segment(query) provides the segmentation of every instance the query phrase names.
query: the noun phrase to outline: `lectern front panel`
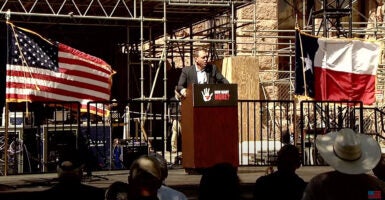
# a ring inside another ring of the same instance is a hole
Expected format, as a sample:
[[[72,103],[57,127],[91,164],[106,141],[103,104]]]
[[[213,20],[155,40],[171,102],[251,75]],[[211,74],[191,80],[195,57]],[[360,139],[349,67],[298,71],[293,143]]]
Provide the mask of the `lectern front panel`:
[[[237,167],[239,163],[238,144],[238,122],[237,89],[236,84],[201,84],[188,87],[186,98],[182,102],[181,116],[182,134],[182,149],[183,157],[182,164],[184,168],[208,168],[218,163],[225,162],[230,163]]]
[[[206,107],[227,106],[237,106],[238,95],[237,92],[237,85],[235,84],[194,84],[192,90],[193,88],[193,106],[196,107]]]

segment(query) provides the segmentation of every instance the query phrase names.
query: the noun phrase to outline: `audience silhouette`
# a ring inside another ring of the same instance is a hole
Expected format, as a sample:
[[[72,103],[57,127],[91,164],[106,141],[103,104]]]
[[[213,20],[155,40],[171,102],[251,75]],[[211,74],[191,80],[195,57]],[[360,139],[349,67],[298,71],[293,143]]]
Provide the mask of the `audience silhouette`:
[[[318,135],[316,139],[316,146],[321,156],[335,171],[327,172],[319,174],[312,178],[305,189],[302,200],[320,200],[331,199],[329,200],[352,199],[362,200],[367,199],[381,199],[385,198],[385,184],[375,177],[366,173],[375,167],[379,161],[381,156],[381,150],[378,142],[374,140],[372,136],[367,135],[354,132],[352,129],[345,128],[337,132],[333,132],[323,135]]]
[[[296,174],[296,170],[301,166],[299,151],[297,147],[293,145],[287,144],[280,149],[277,156],[277,171],[271,173],[267,175],[259,177],[256,181],[254,188],[253,194],[255,199],[262,200],[277,200],[281,199],[300,200],[307,183],[301,178]]]
[[[106,189],[105,194],[105,200],[130,200],[130,189],[128,184],[121,181],[115,181]]]
[[[378,163],[373,170],[372,170],[375,176],[379,179],[385,182],[385,154],[382,154],[380,161]]]
[[[165,181],[168,176],[168,169],[167,162],[165,159],[165,158],[158,154],[152,154],[154,155],[149,155],[157,159],[159,165],[161,169],[162,184],[160,188],[159,187],[157,195],[159,199],[160,200],[187,200],[187,197],[183,193],[172,188],[166,185]]]
[[[82,153],[75,149],[69,149],[63,151],[60,156],[57,166],[58,182],[50,188],[46,190],[42,193],[45,199],[66,200],[84,199],[84,198],[96,200],[103,200],[105,191],[104,189],[88,185],[82,183],[83,173],[83,169],[85,161]]]
[[[138,200],[159,200],[157,196],[158,189],[162,186],[162,180],[161,169],[158,162],[156,158],[147,155],[143,155],[138,158],[134,160],[130,168],[128,179],[128,182],[132,191],[133,199]]]
[[[209,168],[204,170],[200,181],[199,190],[199,200],[209,200],[218,199],[235,200],[239,200],[241,196],[240,184],[240,180],[237,173],[237,168],[232,165],[233,164],[227,163],[219,163]]]
[[[253,190],[253,200],[266,200],[285,199],[290,200],[359,199],[385,199],[385,154],[381,154],[380,146],[371,136],[360,134],[346,128],[339,131],[317,136],[315,144],[320,155],[328,165],[336,170],[319,174],[313,177],[308,184],[295,172],[301,165],[300,153],[298,148],[290,143],[281,147],[277,154],[277,170],[260,177],[255,182]],[[143,155],[135,160],[130,167],[128,178],[128,183],[117,181],[110,184],[106,190],[83,183],[83,171],[85,163],[85,154],[75,149],[66,149],[61,152],[57,166],[57,183],[48,189],[38,192],[31,193],[30,197],[42,199],[69,200],[84,199],[103,200],[187,200],[186,195],[166,185],[166,180],[168,176],[168,167],[166,159],[161,155],[157,154]],[[222,162],[203,170],[198,189],[198,200],[222,199],[231,200],[242,200],[241,189],[241,182],[238,175],[238,169],[230,163]],[[6,199],[20,199],[21,195],[15,195],[1,194]],[[375,176],[368,174],[371,169]]]

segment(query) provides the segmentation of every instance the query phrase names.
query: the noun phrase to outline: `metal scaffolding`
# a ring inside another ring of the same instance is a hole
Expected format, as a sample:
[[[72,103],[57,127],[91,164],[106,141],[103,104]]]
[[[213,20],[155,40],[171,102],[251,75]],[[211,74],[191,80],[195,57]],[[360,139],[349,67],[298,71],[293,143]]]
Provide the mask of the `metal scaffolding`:
[[[58,1],[36,0],[22,1],[18,0],[6,0],[0,2],[0,21],[4,21],[6,16],[10,16],[11,22],[23,24],[33,24],[49,30],[53,25],[86,27],[95,26],[110,30],[108,36],[101,35],[98,39],[103,41],[103,37],[121,37],[125,39],[119,45],[119,51],[124,57],[127,70],[123,72],[127,78],[126,85],[137,85],[138,94],[134,94],[134,86],[126,86],[126,96],[124,100],[133,99],[141,101],[140,107],[141,115],[140,123],[152,120],[147,114],[153,108],[145,101],[166,101],[169,95],[167,69],[168,65],[182,67],[193,64],[193,49],[199,46],[210,46],[210,56],[212,60],[218,60],[228,56],[253,56],[259,61],[256,67],[260,69],[258,76],[262,92],[262,100],[292,100],[294,91],[295,23],[302,24],[303,29],[316,35],[342,37],[362,37],[368,34],[376,36],[378,40],[383,40],[383,22],[377,22],[368,30],[369,19],[364,10],[360,10],[359,6],[366,5],[367,0],[307,0],[299,1],[293,0],[273,1],[272,5],[276,5],[277,19],[276,27],[272,26],[268,28],[259,24],[265,16],[260,16],[256,8],[262,1],[256,0],[102,0],[69,1],[65,0]],[[385,70],[382,64],[378,73],[379,81],[378,88],[385,91]],[[252,13],[250,18],[239,18],[238,12],[246,7]],[[288,14],[285,12],[279,13],[282,5],[290,7],[292,14],[282,18],[278,15]],[[167,113],[167,107],[165,103],[162,113]],[[295,19],[296,23],[284,21]],[[165,135],[168,130],[161,130]],[[356,22],[352,19],[362,19]],[[63,31],[75,31],[70,29]]]
[[[193,63],[192,52],[195,47],[203,45],[209,46],[211,59],[223,58],[224,54],[236,56],[236,29],[240,24],[255,23],[255,17],[253,22],[236,22],[236,12],[238,8],[256,4],[250,0],[135,0],[131,1],[121,0],[114,1],[104,0],[75,2],[75,1],[53,1],[36,0],[25,2],[14,0],[8,0],[0,3],[0,16],[9,16],[12,23],[27,24],[38,24],[49,29],[52,25],[67,26],[97,26],[113,30],[117,27],[124,28],[126,32],[116,33],[112,31],[106,36],[100,36],[100,41],[105,37],[120,37],[125,34],[126,41],[119,44],[121,48],[121,53],[125,54],[127,66],[126,73],[127,83],[126,99],[133,99],[141,101],[140,107],[141,113],[141,126],[149,120],[152,127],[151,119],[146,115],[153,109],[150,103],[145,101],[164,101],[168,99],[167,88],[167,67],[169,60],[179,59]],[[129,85],[139,84],[139,95],[135,95]],[[203,24],[204,28],[197,30],[193,27],[199,24]],[[162,113],[166,113],[167,106],[165,102]],[[167,133],[166,126],[164,126],[163,134]],[[185,31],[186,35],[177,35]],[[180,62],[184,66],[186,62]]]
[[[320,3],[314,2],[314,10],[311,15],[312,15],[313,24],[312,29],[313,35],[319,35],[320,31],[323,30],[322,37],[327,37],[331,36],[331,31],[335,32],[335,36],[339,37],[342,36],[346,38],[352,38],[352,0],[324,0]],[[346,28],[342,24],[342,18],[348,17]],[[320,24],[317,31],[315,26],[317,18],[321,19]]]
[[[125,0],[108,1],[104,0],[75,2],[64,0],[55,2],[39,0],[27,1],[8,0],[0,2],[0,21],[8,11],[13,22],[49,25],[53,24],[87,26],[98,26],[107,28],[122,27],[126,29],[126,33],[116,33],[112,36],[124,35],[126,41],[119,44],[126,56],[127,64],[127,77],[132,79],[133,73],[137,76],[137,80],[129,80],[138,83],[139,96],[133,96],[133,88],[127,87],[127,98],[146,100],[163,100],[167,98],[167,70],[165,66],[169,64],[177,63],[178,67],[183,67],[192,63],[192,50],[198,46],[205,45],[210,47],[210,54],[212,59],[220,59],[226,56],[244,55],[256,57],[261,64],[259,77],[262,88],[265,92],[264,99],[291,99],[294,86],[293,82],[294,34],[294,23],[291,28],[261,29],[257,26],[259,20],[256,8],[260,1],[242,0]],[[286,0],[277,2],[277,8],[283,5],[289,5],[292,9],[292,18],[302,18],[303,29],[318,35],[322,31],[323,36],[359,37],[369,33],[377,34],[382,32],[382,22],[377,24],[371,29],[366,28],[369,18],[364,10],[357,9],[367,3],[357,0],[308,0],[304,1]],[[238,19],[237,12],[242,9],[251,7],[254,16],[248,19]],[[278,91],[265,88],[279,84],[287,85],[283,90],[285,94],[272,94]],[[129,69],[140,69],[135,73]],[[352,21],[359,18],[363,21]],[[284,20],[277,24],[285,24]]]

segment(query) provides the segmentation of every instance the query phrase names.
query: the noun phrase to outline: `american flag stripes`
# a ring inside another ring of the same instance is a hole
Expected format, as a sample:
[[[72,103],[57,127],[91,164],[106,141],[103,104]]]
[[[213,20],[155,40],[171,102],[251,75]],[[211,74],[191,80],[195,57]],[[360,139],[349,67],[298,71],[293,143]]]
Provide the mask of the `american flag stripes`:
[[[108,101],[110,98],[110,91],[112,83],[112,75],[115,73],[111,66],[101,59],[85,53],[64,44],[47,40],[38,34],[30,30],[18,27],[8,22],[9,57],[6,68],[7,73],[6,80],[6,102],[13,102],[54,101],[77,101],[81,103],[81,112],[87,111],[87,103],[91,101]],[[96,108],[91,106],[91,112],[95,112]]]
[[[368,192],[368,199],[371,200],[378,200],[382,199],[381,196],[381,191],[377,190],[371,190],[369,191]]]

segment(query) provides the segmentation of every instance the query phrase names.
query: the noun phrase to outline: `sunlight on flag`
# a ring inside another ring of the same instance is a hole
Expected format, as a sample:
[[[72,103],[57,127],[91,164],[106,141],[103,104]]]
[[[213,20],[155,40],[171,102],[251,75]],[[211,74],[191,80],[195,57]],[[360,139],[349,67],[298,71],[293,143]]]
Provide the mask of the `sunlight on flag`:
[[[56,101],[77,101],[81,103],[81,112],[87,112],[87,103],[91,101],[106,101],[110,100],[111,87],[112,83],[112,76],[115,72],[110,65],[101,59],[88,54],[61,43],[48,40],[33,31],[15,26],[11,23],[7,22],[9,34],[9,58],[7,63],[6,90],[6,102],[13,102]],[[96,113],[97,107],[91,107],[91,112]]]

